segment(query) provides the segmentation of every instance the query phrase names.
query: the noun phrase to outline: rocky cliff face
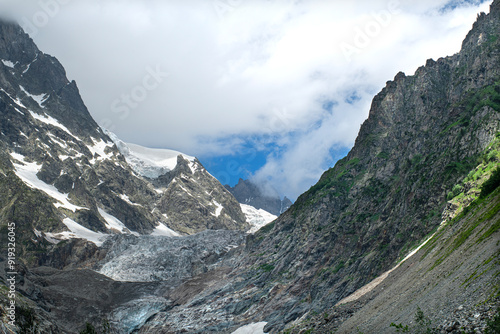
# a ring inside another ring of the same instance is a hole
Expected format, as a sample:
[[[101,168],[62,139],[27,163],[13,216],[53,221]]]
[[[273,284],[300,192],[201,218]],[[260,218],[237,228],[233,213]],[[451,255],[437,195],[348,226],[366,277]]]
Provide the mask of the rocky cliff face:
[[[171,228],[184,234],[191,234],[203,231],[207,229],[214,229],[247,230],[249,226],[238,202],[216,179],[207,172],[198,159],[170,150],[145,148],[138,145],[126,144],[110,133],[118,148],[134,171],[143,177],[154,186],[156,192],[162,195],[156,205],[156,209],[167,219]]]
[[[248,180],[239,179],[239,181],[233,188],[226,184],[225,186],[241,204],[249,205],[258,209],[262,209],[276,216],[278,216],[287,210],[293,203],[285,196],[282,200],[276,191],[274,195],[267,194],[255,184]]]
[[[245,230],[249,227],[238,203],[215,178],[210,175],[196,159],[189,159],[179,153],[173,156],[173,163],[166,167],[155,177],[138,173],[105,132],[95,123],[80,97],[76,83],[68,81],[63,67],[56,59],[41,52],[17,24],[0,22],[0,33],[0,220],[2,227],[13,221],[18,230],[21,257],[27,260],[29,264],[45,263],[39,258],[47,258],[46,253],[62,240],[82,238],[98,246],[110,235],[118,233],[133,234],[159,234],[168,235],[189,234],[209,229]]]
[[[318,183],[305,193],[278,219],[247,238],[246,249],[240,258],[237,278],[205,291],[185,304],[152,318],[142,329],[144,333],[160,333],[166,322],[183,314],[196,314],[197,322],[215,327],[249,320],[269,322],[264,330],[276,333],[308,314],[321,314],[394,265],[441,224],[450,192],[489,154],[488,147],[500,129],[500,59],[498,38],[500,31],[499,0],[492,4],[490,15],[481,14],[465,40],[461,52],[453,56],[428,61],[411,76],[400,73],[374,98],[369,117],[362,126],[354,147],[348,155],[323,175]],[[192,332],[201,332],[202,328],[188,318],[176,329],[192,327]],[[217,305],[217,309],[204,314],[198,304],[202,301]],[[484,302],[484,295],[473,294],[478,302]],[[494,237],[482,241],[495,244]],[[228,296],[239,296],[234,301]]]
[[[500,168],[500,132],[481,155],[478,165],[447,194],[448,201],[442,217],[443,221],[436,232],[401,262],[352,294],[338,302],[334,307],[325,309],[321,314],[310,312],[307,316],[288,325],[290,333],[300,333],[306,330],[324,333],[349,333],[360,331],[367,333],[378,333],[391,332],[391,323],[401,323],[410,328],[410,332],[447,333],[484,333],[488,320],[492,319],[500,301],[498,297],[500,265],[498,241],[500,237]],[[416,321],[417,314],[422,316]]]
[[[374,98],[369,117],[362,126],[354,147],[348,155],[322,176],[319,182],[299,198],[294,205],[271,226],[263,229],[248,241],[249,260],[255,267],[268,266],[269,272],[258,274],[260,278],[253,281],[268,288],[274,287],[278,290],[259,311],[268,313],[269,329],[280,329],[283,323],[295,320],[307,310],[331,306],[387,269],[440,224],[447,194],[466,174],[478,164],[478,158],[494,138],[500,127],[500,80],[499,37],[500,28],[499,1],[494,1],[489,15],[481,14],[463,44],[461,52],[453,56],[429,61],[411,76],[400,73]],[[279,311],[274,310],[276,304],[283,305]]]

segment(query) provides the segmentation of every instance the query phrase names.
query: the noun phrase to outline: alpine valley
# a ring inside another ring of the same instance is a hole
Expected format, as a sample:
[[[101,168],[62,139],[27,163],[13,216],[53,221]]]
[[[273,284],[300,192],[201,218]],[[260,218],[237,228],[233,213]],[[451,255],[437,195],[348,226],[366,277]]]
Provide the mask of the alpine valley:
[[[373,100],[367,120],[362,125],[353,149],[293,204],[242,179],[235,187],[223,186],[195,158],[172,150],[147,148],[124,142],[96,124],[81,98],[76,83],[68,81],[61,63],[41,51],[16,23],[0,22],[0,266],[0,330],[4,333],[411,333],[494,333],[499,328],[500,280],[500,0],[494,0],[488,14],[480,13],[457,55],[429,61],[412,75],[399,72]]]

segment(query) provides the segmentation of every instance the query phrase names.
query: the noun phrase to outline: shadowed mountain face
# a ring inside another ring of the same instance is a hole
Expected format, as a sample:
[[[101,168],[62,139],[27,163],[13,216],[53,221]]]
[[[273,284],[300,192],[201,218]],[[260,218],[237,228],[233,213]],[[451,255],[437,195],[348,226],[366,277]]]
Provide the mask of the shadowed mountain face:
[[[11,42],[0,44],[0,147],[0,224],[5,232],[8,221],[16,222],[20,236],[19,259],[29,266],[21,266],[23,285],[19,288],[44,331],[57,333],[79,329],[79,320],[90,319],[94,324],[105,318],[121,333],[230,333],[244,324],[266,321],[265,332],[352,332],[359,323],[367,334],[385,332],[389,321],[408,321],[421,301],[437,322],[454,321],[456,313],[451,310],[465,300],[472,305],[492,303],[498,296],[498,180],[500,157],[500,0],[494,0],[490,14],[480,14],[457,55],[428,61],[411,76],[399,72],[373,100],[369,116],[362,126],[353,149],[276,220],[245,238],[239,231],[206,231],[193,236],[158,237],[154,234],[174,235],[172,230],[187,234],[213,228],[241,230],[248,228],[238,204],[228,191],[212,180],[196,159],[180,154],[166,171],[155,165],[161,157],[170,159],[170,152],[152,152],[111,139],[92,121],[79,96],[75,85],[62,78],[64,70],[54,59],[42,54],[16,25],[0,24],[0,34]],[[383,283],[364,297],[356,290],[396,265],[408,253],[445,223],[424,248],[388,275],[386,283],[395,287],[389,290]],[[270,202],[252,183],[242,181],[230,191],[241,201]],[[22,76],[37,67],[41,58],[43,75],[25,82]],[[84,290],[68,288],[67,278],[86,285]],[[391,299],[396,289],[404,289],[404,299]],[[84,296],[81,292],[94,288],[103,294]],[[63,269],[29,268],[40,263]],[[57,242],[64,237],[79,237],[92,241],[77,240]],[[68,309],[78,315],[59,320]],[[94,269],[80,273],[71,269],[84,267]],[[81,308],[69,307],[81,300],[86,301]],[[18,52],[16,43],[24,44],[25,52]],[[433,312],[446,306],[447,313]],[[48,84],[41,79],[54,76]],[[277,210],[277,202],[267,209]],[[7,298],[0,294],[2,304]]]

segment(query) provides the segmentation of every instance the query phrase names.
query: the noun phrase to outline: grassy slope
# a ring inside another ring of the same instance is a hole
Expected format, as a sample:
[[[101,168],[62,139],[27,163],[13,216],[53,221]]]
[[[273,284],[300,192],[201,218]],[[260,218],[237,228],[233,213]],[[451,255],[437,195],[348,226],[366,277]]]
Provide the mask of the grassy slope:
[[[464,215],[459,216],[444,227],[427,246],[422,249],[394,272],[366,298],[374,298],[340,327],[339,333],[348,333],[358,328],[365,333],[390,332],[389,328],[390,322],[411,324],[418,306],[438,325],[445,319],[449,319],[451,315],[461,304],[471,309],[485,302],[493,302],[500,295],[500,233],[499,229],[500,213],[500,187],[494,192]]]

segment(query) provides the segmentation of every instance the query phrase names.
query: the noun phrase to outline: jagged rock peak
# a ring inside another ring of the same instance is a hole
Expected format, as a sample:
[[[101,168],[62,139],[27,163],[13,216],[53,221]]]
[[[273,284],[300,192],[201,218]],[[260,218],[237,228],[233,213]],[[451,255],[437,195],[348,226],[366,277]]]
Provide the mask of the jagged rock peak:
[[[498,26],[498,20],[491,20],[491,17],[500,17],[500,1],[496,0],[490,5],[490,13],[486,14],[482,12],[477,15],[477,19],[473,26],[471,30],[467,35],[462,44],[462,50],[466,48],[472,48],[479,43],[479,44],[487,40],[489,36],[480,36],[486,29],[491,31],[491,26]]]
[[[9,61],[23,65],[29,64],[40,52],[39,50],[32,40],[17,23],[0,20],[0,58]]]
[[[87,143],[91,143],[90,137],[100,140],[109,141],[92,117],[81,98],[76,82],[68,80],[64,68],[57,59],[40,51],[30,37],[17,24],[0,20],[0,67],[2,71],[0,83],[3,91],[13,97],[17,98],[33,112],[43,117],[50,116],[56,120]]]
[[[498,0],[494,0],[492,4],[490,6],[490,14],[495,15],[500,15],[500,1]]]

